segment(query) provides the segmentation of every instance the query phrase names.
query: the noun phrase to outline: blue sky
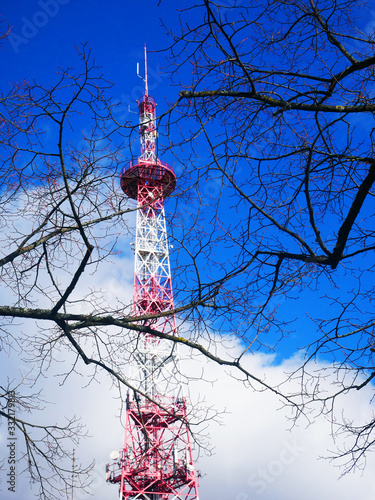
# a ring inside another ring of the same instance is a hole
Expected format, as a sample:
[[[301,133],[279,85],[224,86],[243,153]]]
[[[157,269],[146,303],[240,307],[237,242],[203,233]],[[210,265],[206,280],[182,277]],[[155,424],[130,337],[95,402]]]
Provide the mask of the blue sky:
[[[92,49],[98,64],[102,66],[107,78],[117,82],[120,90],[128,92],[136,82],[135,78],[129,81],[130,75],[135,73],[135,64],[142,56],[143,45],[146,41],[152,51],[165,44],[164,32],[159,26],[159,17],[170,10],[170,1],[168,8],[164,2],[158,8],[155,2],[148,2],[148,8],[141,8],[133,2],[121,2],[114,0],[104,2],[85,0],[78,2],[71,0],[49,0],[25,1],[7,2],[2,5],[2,19],[7,20],[12,27],[12,35],[3,46],[3,60],[7,60],[6,71],[2,71],[2,78],[12,80],[37,78],[44,81],[49,80],[57,66],[72,66],[72,56],[75,47],[87,42]]]
[[[12,35],[3,42],[1,49],[2,69],[0,79],[3,88],[10,84],[24,80],[42,82],[47,85],[56,80],[56,71],[58,67],[79,67],[79,60],[76,49],[85,43],[90,47],[97,65],[101,67],[106,79],[116,84],[112,92],[112,99],[122,104],[118,111],[119,115],[124,121],[129,118],[128,104],[133,111],[137,111],[136,101],[143,89],[143,84],[136,74],[136,65],[139,61],[143,73],[143,47],[146,42],[149,51],[157,50],[166,46],[168,42],[165,31],[160,25],[160,17],[173,25],[177,16],[171,1],[163,1],[159,7],[156,2],[146,2],[146,6],[141,7],[134,2],[112,0],[105,2],[85,0],[78,2],[74,0],[45,0],[31,1],[22,0],[14,2],[2,2],[0,19],[12,27]],[[172,100],[178,94],[178,89],[171,89],[163,69],[168,63],[163,56],[149,54],[149,67],[150,91],[159,103],[163,103],[165,95]]]
[[[128,112],[128,104],[136,111],[136,100],[142,92],[143,84],[136,74],[136,62],[143,62],[143,46],[145,42],[149,51],[149,78],[150,92],[159,104],[158,111],[165,109],[164,98],[174,101],[180,89],[173,86],[162,70],[168,65],[164,52],[152,53],[167,46],[171,41],[160,21],[172,27],[177,21],[176,3],[169,0],[137,2],[110,0],[105,2],[96,0],[3,0],[0,7],[1,18],[13,28],[11,38],[3,41],[1,48],[2,70],[0,74],[0,85],[3,90],[15,82],[36,80],[47,85],[54,81],[57,67],[78,66],[78,57],[75,47],[86,42],[106,78],[116,84],[112,92],[113,100],[120,103],[119,116],[123,120],[138,120]],[[211,441],[217,452],[212,458],[202,456],[197,465],[204,475],[201,482],[201,500],[224,497],[236,500],[290,500],[319,498],[325,500],[338,496],[343,500],[349,500],[356,496],[362,500],[371,500],[374,496],[375,487],[373,478],[367,473],[364,477],[351,475],[337,483],[339,472],[326,462],[317,460],[330,446],[328,423],[320,420],[308,428],[304,423],[292,433],[288,432],[284,413],[276,411],[280,403],[270,396],[255,395],[240,384],[228,379],[220,368],[209,367],[206,376],[217,383],[192,388],[193,397],[206,396],[209,404],[217,404],[220,410],[227,409],[228,414],[223,417],[224,427],[212,424]],[[85,382],[76,377],[62,389],[51,374],[43,389],[52,398],[58,389],[63,409],[58,410],[63,415],[72,412],[83,415],[93,438],[82,443],[79,452],[85,459],[95,458],[97,464],[95,480],[91,491],[93,500],[117,498],[116,487],[104,484],[101,472],[111,450],[122,446],[123,430],[115,415],[118,411],[117,401],[110,394],[111,388],[105,377],[82,393]],[[256,366],[260,373],[271,372],[271,377],[294,368],[296,363],[294,358],[297,339],[294,335],[281,353],[281,360],[260,355],[249,356],[247,362]],[[112,271],[108,267],[94,278],[99,286],[114,285],[125,295],[131,296],[131,285],[114,273],[109,283],[108,277]],[[353,397],[353,405],[361,416],[366,413],[368,402],[366,395]],[[131,255],[113,259],[113,268],[129,265]],[[7,360],[2,365],[11,373],[18,373],[20,363]],[[30,498],[27,482],[20,482],[26,490],[17,494],[17,500]],[[179,8],[190,3],[186,1],[177,3]],[[315,308],[314,301],[309,301],[309,307]],[[207,187],[215,189],[215,181]],[[304,322],[302,327],[308,330],[309,326]],[[297,309],[297,315],[306,313]],[[82,116],[82,129],[86,122]],[[285,302],[280,308],[289,307]],[[233,349],[240,349],[235,342]],[[13,499],[9,494],[4,500]],[[199,363],[195,368],[200,373]],[[82,500],[90,497],[81,495]]]

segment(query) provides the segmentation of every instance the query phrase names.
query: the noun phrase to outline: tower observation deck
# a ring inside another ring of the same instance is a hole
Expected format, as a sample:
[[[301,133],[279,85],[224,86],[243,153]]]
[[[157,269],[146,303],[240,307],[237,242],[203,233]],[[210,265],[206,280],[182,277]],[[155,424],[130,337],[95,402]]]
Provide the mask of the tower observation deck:
[[[135,389],[127,393],[125,427],[125,443],[122,451],[111,454],[112,464],[107,464],[106,481],[119,485],[120,499],[159,500],[198,500],[197,474],[194,466],[190,434],[187,417],[187,406],[180,377],[179,356],[175,343],[150,334],[130,332],[130,384]],[[145,93],[138,102],[139,112],[139,131],[141,154],[126,165],[121,174],[121,188],[128,197],[137,200],[137,210],[133,304],[133,314],[139,324],[172,336],[176,335],[176,321],[173,312],[174,306],[164,205],[164,199],[172,193],[176,186],[176,177],[171,167],[156,156],[157,131],[154,99],[148,95],[147,68],[147,56],[145,47]]]

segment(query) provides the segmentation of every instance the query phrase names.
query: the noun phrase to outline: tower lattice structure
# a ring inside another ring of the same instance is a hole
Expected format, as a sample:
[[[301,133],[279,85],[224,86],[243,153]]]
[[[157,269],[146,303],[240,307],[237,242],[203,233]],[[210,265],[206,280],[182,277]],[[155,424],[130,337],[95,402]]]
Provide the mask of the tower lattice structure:
[[[128,392],[126,404],[125,435],[124,449],[112,456],[114,463],[107,465],[107,481],[119,484],[120,499],[159,500],[198,500],[197,474],[194,465],[186,402],[180,377],[179,356],[176,344],[151,334],[134,333],[131,342],[130,381],[135,390]],[[155,101],[148,93],[146,47],[145,50],[145,93],[138,102],[139,112],[139,134],[141,146],[141,155],[124,167],[121,177],[121,188],[127,196],[137,201],[137,210],[133,307],[133,315],[139,319],[138,324],[145,325],[165,334],[176,335],[176,320],[174,314],[165,314],[174,309],[168,242],[164,206],[164,199],[172,193],[176,185],[176,177],[171,167],[156,156],[156,131]]]

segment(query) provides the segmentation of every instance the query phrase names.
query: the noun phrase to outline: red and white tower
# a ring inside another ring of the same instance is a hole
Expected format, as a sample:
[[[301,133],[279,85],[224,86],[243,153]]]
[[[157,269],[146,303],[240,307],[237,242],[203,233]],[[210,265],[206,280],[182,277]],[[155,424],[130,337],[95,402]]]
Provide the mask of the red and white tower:
[[[111,456],[115,463],[107,466],[107,481],[120,484],[120,499],[159,500],[198,500],[197,474],[194,466],[189,428],[187,422],[187,409],[180,376],[178,349],[175,344],[151,334],[132,334],[131,347],[130,380],[135,390],[127,394],[125,429],[125,444],[123,450]],[[164,199],[172,193],[176,185],[176,177],[171,167],[156,157],[156,142],[155,101],[148,93],[146,47],[145,48],[145,93],[138,102],[140,123],[139,128],[142,155],[124,168],[121,178],[121,187],[126,195],[137,200],[137,211],[133,308],[133,315],[139,318],[138,323],[170,335],[176,335],[176,322],[174,314],[165,314],[174,309],[169,256],[169,248],[164,210]]]

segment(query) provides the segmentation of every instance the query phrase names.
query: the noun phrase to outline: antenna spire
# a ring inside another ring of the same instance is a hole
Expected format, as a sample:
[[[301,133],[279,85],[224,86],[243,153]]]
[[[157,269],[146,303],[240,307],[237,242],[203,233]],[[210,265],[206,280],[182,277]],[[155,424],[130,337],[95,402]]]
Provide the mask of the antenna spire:
[[[146,44],[145,42],[144,48],[144,52],[145,70],[145,93],[146,99],[148,96],[148,84],[147,67],[147,53]]]

